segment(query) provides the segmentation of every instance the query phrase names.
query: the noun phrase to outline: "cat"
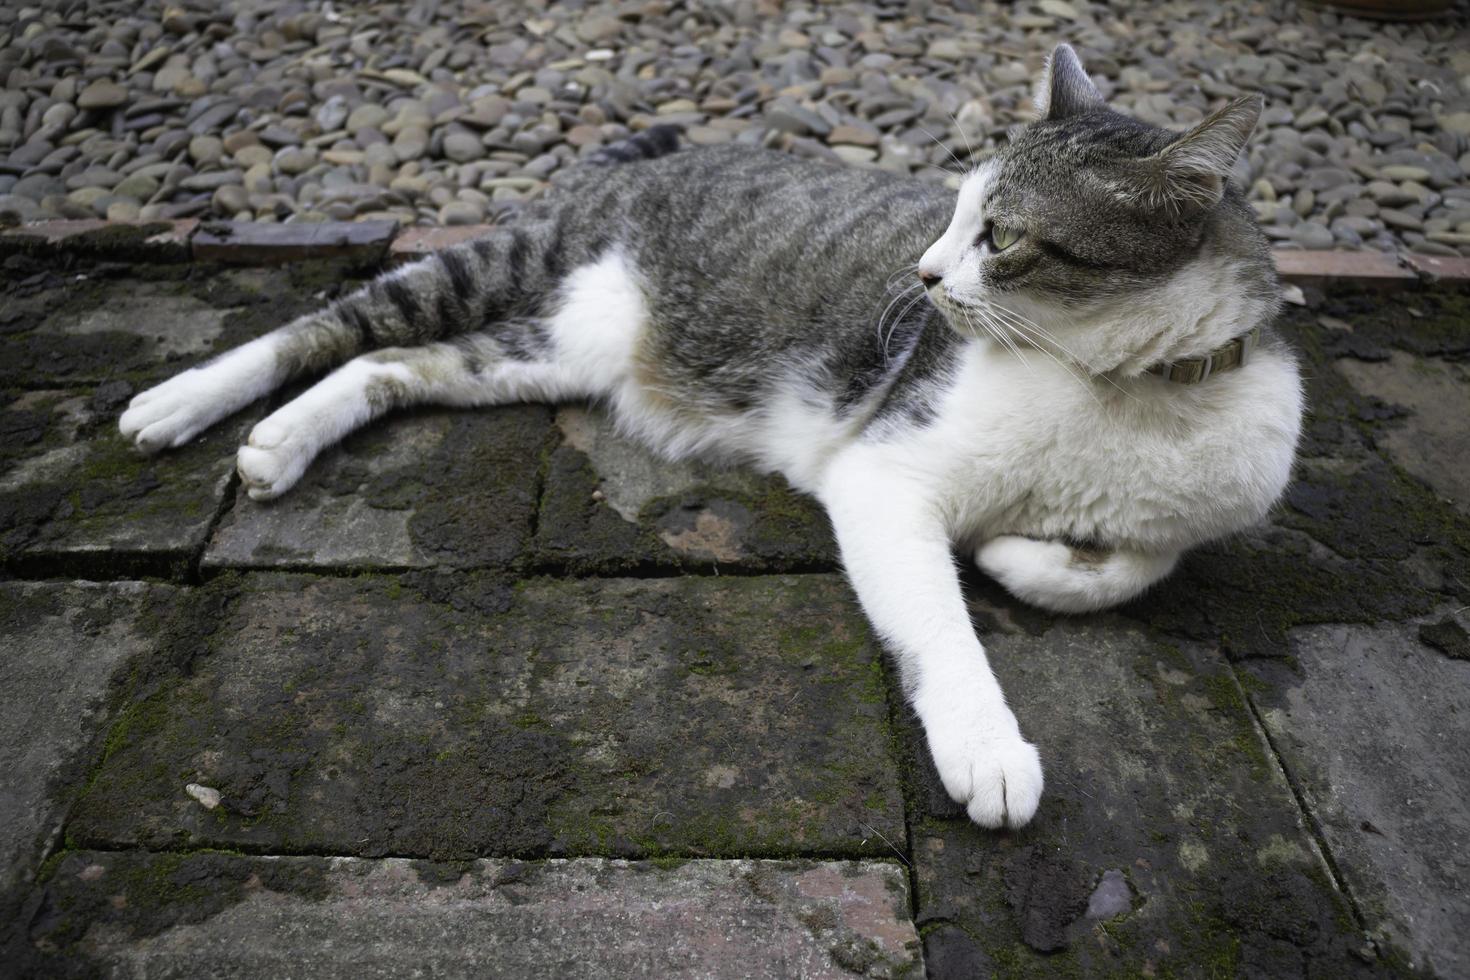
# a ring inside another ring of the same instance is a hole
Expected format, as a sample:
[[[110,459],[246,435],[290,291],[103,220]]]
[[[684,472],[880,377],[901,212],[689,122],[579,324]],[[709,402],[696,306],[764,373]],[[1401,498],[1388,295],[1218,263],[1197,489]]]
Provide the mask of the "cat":
[[[1230,175],[1262,109],[1259,95],[1232,100],[1181,136],[1110,110],[1071,48],[1060,44],[1049,57],[1036,93],[1037,118],[965,177],[957,193],[936,182],[812,161],[750,147],[679,148],[677,135],[659,126],[598,153],[507,226],[382,277],[342,300],[139,394],[120,418],[121,432],[145,452],[176,446],[293,378],[336,369],[256,425],[237,459],[248,496],[266,501],[288,491],[319,452],[388,410],[413,405],[487,406],[523,401],[599,400],[623,430],[670,457],[713,456],[775,471],[825,506],[855,595],[894,659],[944,787],[978,825],[1019,828],[1035,815],[1044,786],[1040,758],[1008,706],[969,618],[953,557],[956,548],[1016,596],[1048,610],[1083,613],[1127,601],[1170,573],[1184,550],[1259,522],[1282,493],[1292,468],[1303,406],[1296,359],[1272,330],[1281,292],[1266,242]]]

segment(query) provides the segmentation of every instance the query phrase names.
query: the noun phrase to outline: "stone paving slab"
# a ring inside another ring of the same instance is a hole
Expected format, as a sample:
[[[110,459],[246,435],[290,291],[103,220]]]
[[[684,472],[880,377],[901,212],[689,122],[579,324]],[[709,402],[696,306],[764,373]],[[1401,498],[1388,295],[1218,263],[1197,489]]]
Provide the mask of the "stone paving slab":
[[[1470,367],[1463,363],[1420,357],[1396,349],[1387,360],[1369,361],[1343,358],[1335,364],[1359,393],[1405,409],[1405,418],[1394,420],[1379,440],[1394,461],[1454,503],[1462,513],[1470,515]],[[1470,335],[1470,323],[1465,328]]]
[[[342,267],[326,262],[302,263],[288,269],[221,269],[205,265],[157,266],[80,265],[68,272],[27,259],[15,259],[0,269],[0,290],[7,298],[0,315],[0,390],[126,382],[139,391],[195,363],[236,346],[320,305],[351,282],[344,279]]]
[[[276,501],[255,502],[241,494],[202,558],[205,568],[394,568],[506,566],[521,557],[531,542],[543,465],[552,438],[549,410],[537,405],[476,411],[427,411],[395,416],[359,432],[315,461],[299,485]]]
[[[154,456],[141,455],[116,432],[116,419],[133,389],[127,382],[108,382],[93,387],[20,392],[0,410],[0,561],[16,569],[66,572],[100,578],[119,573],[180,574],[204,544],[223,503],[234,472],[234,452],[260,411],[254,408],[217,427],[182,449]]]
[[[993,625],[986,638],[993,663],[1025,732],[1038,741],[1047,775],[1047,794],[1035,822],[1017,833],[997,834],[972,826],[946,795],[921,750],[911,827],[920,926],[926,937],[926,957],[932,977],[1014,976],[1351,976],[1371,971],[1356,952],[1373,959],[1302,820],[1290,788],[1269,753],[1227,662],[1200,645],[1163,642],[1113,616],[1068,620],[1048,626],[1015,607],[981,599],[976,614]]]
[[[556,414],[562,442],[551,455],[536,542],[539,561],[578,573],[613,574],[652,569],[716,569],[726,567],[758,571],[829,569],[836,566],[836,550],[825,515],[814,502],[790,488],[779,476],[763,476],[749,469],[663,459],[617,433],[608,416],[597,408],[563,407]]]
[[[33,874],[45,843],[56,836],[65,807],[90,761],[83,750],[96,741],[106,717],[106,696],[111,678],[130,656],[150,650],[153,643],[139,620],[147,603],[173,591],[170,587],[140,583],[0,582],[0,893],[15,886]]]
[[[903,868],[897,862],[693,861],[670,865],[594,859],[521,863],[493,859],[448,866],[418,861],[74,852],[59,862],[15,961],[20,976],[51,977],[81,973],[158,978],[302,976],[333,978],[440,976],[583,978],[684,977],[918,978],[923,973]]]
[[[1417,626],[1406,624],[1377,626],[1316,626],[1294,632],[1291,645],[1292,662],[1252,662],[1250,694],[1292,778],[1296,781],[1372,931],[1405,952],[1410,965],[1447,977],[1470,976],[1470,947],[1464,940],[1465,923],[1470,922],[1470,658],[1439,639],[1440,649],[1425,643]],[[1466,647],[1466,617],[1444,616],[1424,627],[1431,639],[1456,634]]]
[[[876,648],[844,583],[835,576],[527,582],[512,586],[487,574],[318,578],[284,575],[224,576],[202,588],[209,610],[162,627],[163,643],[185,667],[171,681],[125,709],[110,736],[110,752],[74,815],[68,832],[87,847],[224,846],[268,853],[321,853],[465,858],[483,855],[885,856],[904,838],[902,806],[889,744],[886,690]],[[216,789],[224,800],[211,810],[186,793],[189,783]]]

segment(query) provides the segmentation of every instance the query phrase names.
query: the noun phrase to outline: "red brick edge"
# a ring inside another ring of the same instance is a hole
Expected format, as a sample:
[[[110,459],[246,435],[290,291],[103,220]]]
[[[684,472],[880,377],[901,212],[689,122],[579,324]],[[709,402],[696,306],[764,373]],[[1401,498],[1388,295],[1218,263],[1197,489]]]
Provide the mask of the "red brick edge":
[[[365,264],[382,263],[400,265],[488,233],[493,225],[400,228],[390,221],[277,224],[215,222],[190,219],[170,222],[123,223],[98,220],[36,222],[0,231],[0,256],[22,252],[66,252],[101,256],[114,259],[193,260],[255,265],[280,264],[310,258],[342,258]],[[1281,278],[1288,283],[1318,286],[1337,284],[1390,288],[1422,282],[1470,282],[1470,258],[1447,258],[1409,253],[1396,256],[1374,251],[1308,251],[1278,250],[1273,253]]]

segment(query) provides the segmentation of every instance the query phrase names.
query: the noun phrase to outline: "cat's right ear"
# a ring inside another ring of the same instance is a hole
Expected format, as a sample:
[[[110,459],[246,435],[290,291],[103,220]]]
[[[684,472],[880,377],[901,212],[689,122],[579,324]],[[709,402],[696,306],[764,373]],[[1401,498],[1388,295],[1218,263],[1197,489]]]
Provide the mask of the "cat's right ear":
[[[1083,113],[1104,106],[1104,99],[1091,80],[1075,52],[1069,45],[1062,43],[1055,47],[1048,58],[1035,97],[1035,107],[1038,120],[1056,120]]]
[[[1143,161],[1148,194],[1153,203],[1166,205],[1176,210],[1188,205],[1212,207],[1219,202],[1236,164],[1262,112],[1264,100],[1258,93],[1235,99],[1209,115],[1191,130],[1177,138],[1159,153]]]

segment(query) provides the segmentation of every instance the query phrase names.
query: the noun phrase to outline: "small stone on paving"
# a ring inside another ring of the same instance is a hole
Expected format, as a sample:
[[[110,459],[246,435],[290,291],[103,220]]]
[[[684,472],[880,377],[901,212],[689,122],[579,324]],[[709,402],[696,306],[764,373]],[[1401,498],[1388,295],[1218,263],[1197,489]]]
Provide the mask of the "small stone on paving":
[[[902,807],[889,745],[886,686],[876,647],[844,583],[835,576],[691,578],[518,583],[487,574],[425,572],[399,577],[327,578],[266,574],[216,579],[200,590],[206,620],[191,619],[187,610],[157,630],[163,647],[179,658],[194,650],[189,670],[126,708],[106,759],[75,811],[69,832],[88,846],[244,847],[252,851],[467,858],[480,855],[759,856],[799,853],[884,857],[905,838]],[[220,806],[209,810],[186,790],[190,783],[220,791]]]
[[[1226,662],[1197,645],[1162,642],[1112,616],[1047,624],[1045,618],[1013,603],[981,597],[973,609],[988,630],[987,650],[1025,733],[1040,743],[1048,791],[1036,819],[1019,833],[999,834],[973,826],[942,789],[913,726],[909,737],[921,778],[911,819],[920,926],[943,924],[927,934],[926,960],[939,977],[1012,976],[1194,974],[1202,964],[1231,964],[1225,975],[1246,963],[1270,977],[1303,976],[1309,964],[1341,976],[1365,969],[1346,903],[1330,884],[1325,863],[1304,828],[1291,791],[1272,759]]]

